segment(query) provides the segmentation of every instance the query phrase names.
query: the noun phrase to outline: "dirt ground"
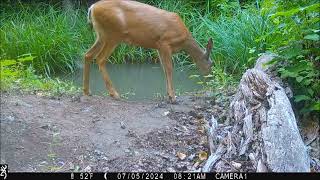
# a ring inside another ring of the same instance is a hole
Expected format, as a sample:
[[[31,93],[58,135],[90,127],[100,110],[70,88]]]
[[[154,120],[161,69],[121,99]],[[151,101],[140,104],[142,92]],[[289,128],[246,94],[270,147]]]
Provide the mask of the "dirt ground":
[[[9,164],[9,171],[23,171],[27,172],[52,171],[163,171],[186,171],[195,170],[203,166],[208,150],[208,145],[205,130],[205,118],[210,118],[212,114],[225,114],[220,102],[216,102],[211,98],[201,96],[185,96],[178,98],[178,105],[173,105],[162,101],[154,102],[133,102],[122,100],[116,101],[109,97],[94,96],[86,97],[81,96],[52,98],[39,95],[13,94],[2,94],[1,103],[1,163]],[[216,110],[212,111],[213,105]]]
[[[95,96],[86,97],[80,96],[46,97],[41,94],[6,93],[1,95],[1,134],[1,164],[8,164],[11,172],[19,171],[28,172],[50,172],[91,171],[96,172],[119,171],[159,171],[163,172],[186,171],[196,171],[203,166],[208,155],[208,143],[205,129],[207,121],[213,115],[218,121],[221,132],[220,137],[224,136],[226,130],[232,127],[224,124],[227,114],[229,103],[233,97],[233,93],[221,95],[196,94],[178,97],[178,104],[174,105],[161,101],[136,102],[123,100],[117,101],[109,97]],[[302,136],[309,150],[311,157],[311,168],[313,172],[320,172],[319,151],[319,124],[316,123],[302,129]],[[252,171],[249,167],[242,167],[242,171]]]

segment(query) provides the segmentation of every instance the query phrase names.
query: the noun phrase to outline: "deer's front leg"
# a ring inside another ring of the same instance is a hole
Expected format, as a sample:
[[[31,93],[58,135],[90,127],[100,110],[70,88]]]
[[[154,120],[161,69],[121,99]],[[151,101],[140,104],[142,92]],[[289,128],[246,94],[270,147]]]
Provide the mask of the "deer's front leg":
[[[89,95],[89,79],[90,69],[90,65],[91,61],[90,61],[85,58],[84,63],[83,78],[83,91],[84,95],[87,95],[85,96]]]
[[[172,58],[171,60],[172,56],[171,50],[169,46],[163,46],[159,51],[159,53],[161,61],[166,77],[166,85],[169,98],[169,101],[172,103],[176,103],[176,99],[174,91],[173,83],[172,82],[173,71]]]

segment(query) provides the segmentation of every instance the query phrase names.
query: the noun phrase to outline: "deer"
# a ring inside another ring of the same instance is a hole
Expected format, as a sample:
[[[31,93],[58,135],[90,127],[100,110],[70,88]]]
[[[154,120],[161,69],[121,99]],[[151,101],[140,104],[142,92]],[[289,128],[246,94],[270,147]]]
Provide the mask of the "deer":
[[[96,38],[95,42],[89,50],[84,54],[83,85],[83,91],[84,95],[89,95],[89,75],[90,63],[95,59],[103,78],[107,90],[110,96],[116,99],[120,99],[119,94],[113,86],[105,65],[114,50],[120,43],[124,43],[128,45],[139,46],[145,48],[154,49],[158,51],[159,58],[165,75],[166,83],[166,88],[170,103],[176,103],[176,98],[172,81],[173,77],[173,68],[172,55],[180,51],[186,52],[204,75],[208,75],[211,71],[212,62],[210,55],[213,44],[212,38],[209,39],[206,49],[201,48],[177,13],[167,11],[150,5],[135,1],[127,0],[101,0],[90,6],[88,10],[88,22],[93,28],[96,34]]]

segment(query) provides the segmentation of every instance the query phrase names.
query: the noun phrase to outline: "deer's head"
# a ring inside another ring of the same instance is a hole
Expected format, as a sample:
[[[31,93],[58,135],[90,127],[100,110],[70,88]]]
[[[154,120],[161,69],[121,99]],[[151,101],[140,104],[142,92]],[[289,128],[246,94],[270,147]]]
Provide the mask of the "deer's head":
[[[213,64],[212,61],[210,57],[213,46],[213,42],[212,38],[210,38],[206,47],[205,53],[204,54],[198,62],[197,64],[199,68],[204,75],[208,75],[211,71],[211,68]]]

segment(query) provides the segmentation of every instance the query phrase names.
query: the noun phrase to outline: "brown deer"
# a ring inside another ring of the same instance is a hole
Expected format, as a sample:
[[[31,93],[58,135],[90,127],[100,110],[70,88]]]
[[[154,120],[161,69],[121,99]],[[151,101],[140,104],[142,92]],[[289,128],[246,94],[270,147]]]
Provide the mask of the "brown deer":
[[[119,95],[113,86],[105,66],[107,59],[119,43],[124,43],[158,50],[160,59],[166,78],[166,87],[170,102],[174,104],[176,100],[172,80],[173,70],[172,55],[178,51],[183,50],[190,55],[195,63],[204,74],[209,74],[211,70],[212,62],[210,58],[210,54],[213,44],[212,39],[209,40],[205,51],[197,43],[179,16],[175,13],[166,11],[149,5],[134,1],[128,0],[104,0],[96,3],[91,6],[88,11],[88,22],[92,24],[96,34],[96,40],[94,44],[91,48],[85,55],[84,71],[83,75],[84,95],[89,95],[89,70],[92,59],[95,58],[103,77],[107,89],[108,89],[110,96],[119,99]]]

